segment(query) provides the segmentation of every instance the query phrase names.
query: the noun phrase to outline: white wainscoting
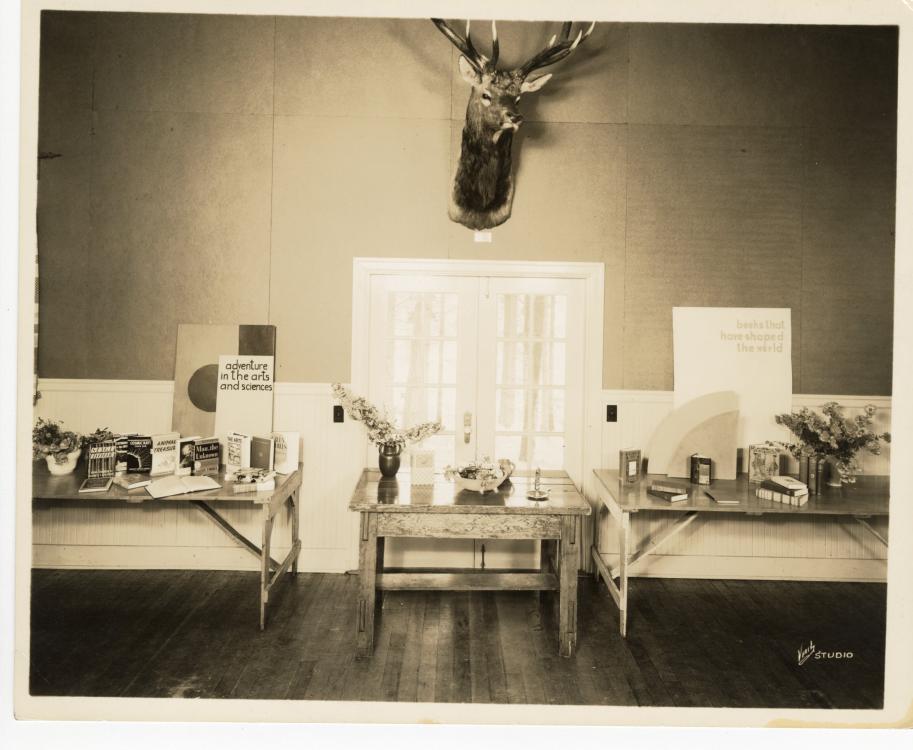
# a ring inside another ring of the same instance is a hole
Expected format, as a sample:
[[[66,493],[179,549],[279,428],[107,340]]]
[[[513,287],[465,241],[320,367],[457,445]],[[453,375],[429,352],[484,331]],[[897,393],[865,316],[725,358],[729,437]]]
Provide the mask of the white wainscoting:
[[[258,562],[194,508],[152,505],[111,507],[97,502],[35,504],[33,512],[33,563],[36,567],[258,569]],[[347,510],[348,500],[360,472],[365,453],[363,429],[350,421],[338,425],[332,422],[332,397],[328,384],[277,384],[274,411],[274,429],[301,432],[303,466],[300,526],[302,545],[300,570],[337,573],[357,566],[357,516]],[[105,426],[115,431],[170,431],[173,384],[167,381],[79,381],[41,380],[36,415],[62,419],[70,428],[86,432]],[[237,529],[259,544],[258,512],[253,506],[237,508],[235,504],[219,504],[218,509]],[[289,551],[289,520],[283,517],[276,521],[273,538],[274,556],[280,559]]]
[[[808,519],[727,516],[709,521],[700,519],[662,548],[662,553],[646,558],[638,570],[638,575],[671,577],[796,579],[807,580],[886,580],[886,553],[883,547],[852,520],[823,517]],[[603,461],[606,468],[618,468],[618,451],[625,447],[646,448],[654,430],[672,409],[673,393],[668,391],[614,391],[604,391],[605,404],[618,405],[618,422],[604,424],[602,436]],[[859,412],[870,402],[878,407],[875,420],[878,431],[890,431],[891,399],[884,397],[813,395],[794,395],[793,407],[818,407],[829,401],[837,401],[845,406],[848,416]],[[631,532],[637,545],[657,534],[675,519],[659,514],[637,514],[632,519]],[[599,546],[601,552],[617,555],[616,526],[606,514],[598,522]],[[890,473],[890,446],[885,446],[881,456],[861,456],[862,471],[866,474],[885,475]],[[887,522],[873,518],[873,527],[887,537]]]
[[[731,518],[709,524],[697,522],[644,564],[638,574],[689,577],[778,578],[852,580],[884,580],[886,571],[885,551],[850,522],[824,518],[803,520],[762,518]],[[77,504],[41,502],[33,508],[33,560],[35,567],[256,569],[258,563],[194,508],[154,506],[116,507],[86,500]],[[327,384],[276,384],[275,429],[301,432],[303,472],[300,569],[307,571],[339,572],[357,567],[357,518],[346,509],[349,496],[367,456],[363,429],[349,420],[342,424],[332,423],[332,396]],[[117,431],[166,431],[170,429],[173,385],[167,381],[42,380],[36,415],[62,419],[70,428],[88,432],[102,426]],[[671,391],[604,391],[602,415],[606,404],[618,405],[618,423],[603,423],[601,454],[603,466],[615,469],[620,447],[645,447],[653,430],[672,407]],[[890,430],[890,399],[837,396],[795,396],[795,406],[816,406],[833,399],[853,410],[872,402],[878,406],[878,428]],[[255,509],[220,507],[236,527],[255,541],[260,539]],[[632,529],[636,539],[646,539],[670,521],[666,518],[635,517]],[[274,533],[275,556],[283,556],[289,547],[287,519],[278,520]],[[889,449],[880,457],[865,456],[864,473],[889,474]],[[609,553],[617,549],[611,524],[604,519],[599,522],[600,548]],[[581,560],[589,570],[589,554]],[[885,534],[886,524],[875,524]]]

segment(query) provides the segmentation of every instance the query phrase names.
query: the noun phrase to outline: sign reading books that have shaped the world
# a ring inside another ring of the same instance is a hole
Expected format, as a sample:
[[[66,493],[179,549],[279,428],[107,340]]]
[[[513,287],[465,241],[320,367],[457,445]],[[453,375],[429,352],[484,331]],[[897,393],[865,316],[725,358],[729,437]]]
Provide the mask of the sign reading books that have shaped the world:
[[[229,433],[236,432],[248,435],[268,434],[272,431],[274,383],[274,356],[230,354],[220,356],[217,373],[217,386],[215,434],[223,443]]]
[[[747,452],[748,446],[782,438],[782,429],[775,424],[774,415],[790,411],[792,402],[791,312],[789,308],[693,308],[675,307],[673,311],[674,375],[674,404],[677,408],[699,397],[716,392],[736,392],[739,400],[738,446]],[[711,456],[712,460],[719,461],[721,456]]]

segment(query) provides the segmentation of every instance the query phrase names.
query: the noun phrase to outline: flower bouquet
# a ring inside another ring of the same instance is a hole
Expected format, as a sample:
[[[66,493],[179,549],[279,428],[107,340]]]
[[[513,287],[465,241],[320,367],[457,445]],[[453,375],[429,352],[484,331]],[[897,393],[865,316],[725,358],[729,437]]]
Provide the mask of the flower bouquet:
[[[878,408],[868,403],[864,408],[863,413],[851,418],[844,415],[842,408],[837,402],[828,402],[821,408],[821,415],[805,407],[794,413],[775,415],[775,421],[789,429],[797,439],[793,442],[780,444],[797,459],[819,455],[832,459],[842,483],[853,483],[859,466],[856,456],[861,449],[876,455],[881,452],[881,441],[890,442],[890,433],[877,433],[872,430],[872,420]]]
[[[442,424],[438,421],[425,422],[406,429],[398,428],[386,413],[382,413],[379,409],[364,398],[353,394],[339,383],[334,383],[331,387],[335,396],[351,418],[364,424],[369,438],[379,448],[379,461],[382,474],[388,477],[394,476],[399,467],[399,456],[407,443],[418,442],[440,431]]]
[[[495,463],[485,456],[481,461],[461,464],[455,467],[451,466],[444,467],[444,477],[452,481],[462,490],[484,493],[495,490],[508,480],[514,468],[514,464],[505,458]]]
[[[50,471],[55,474],[70,473],[75,467],[85,440],[80,434],[73,431],[63,429],[62,423],[57,421],[38,418],[33,430],[33,460],[44,458]]]

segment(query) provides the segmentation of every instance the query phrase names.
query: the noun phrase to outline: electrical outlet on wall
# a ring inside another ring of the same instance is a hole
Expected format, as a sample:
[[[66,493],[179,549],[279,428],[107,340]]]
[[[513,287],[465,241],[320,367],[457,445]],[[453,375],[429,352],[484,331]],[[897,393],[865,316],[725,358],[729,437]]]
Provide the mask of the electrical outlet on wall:
[[[606,417],[606,421],[612,423],[617,421],[617,405],[607,405]]]
[[[333,423],[344,423],[344,408],[340,405],[333,405]]]

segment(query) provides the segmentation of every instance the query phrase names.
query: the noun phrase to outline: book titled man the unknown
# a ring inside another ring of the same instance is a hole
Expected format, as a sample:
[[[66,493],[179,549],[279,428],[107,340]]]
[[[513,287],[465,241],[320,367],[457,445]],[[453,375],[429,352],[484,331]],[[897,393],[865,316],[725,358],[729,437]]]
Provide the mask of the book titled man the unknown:
[[[210,437],[195,440],[193,450],[193,475],[198,476],[217,476],[219,472],[220,454],[220,445],[217,437]]]

